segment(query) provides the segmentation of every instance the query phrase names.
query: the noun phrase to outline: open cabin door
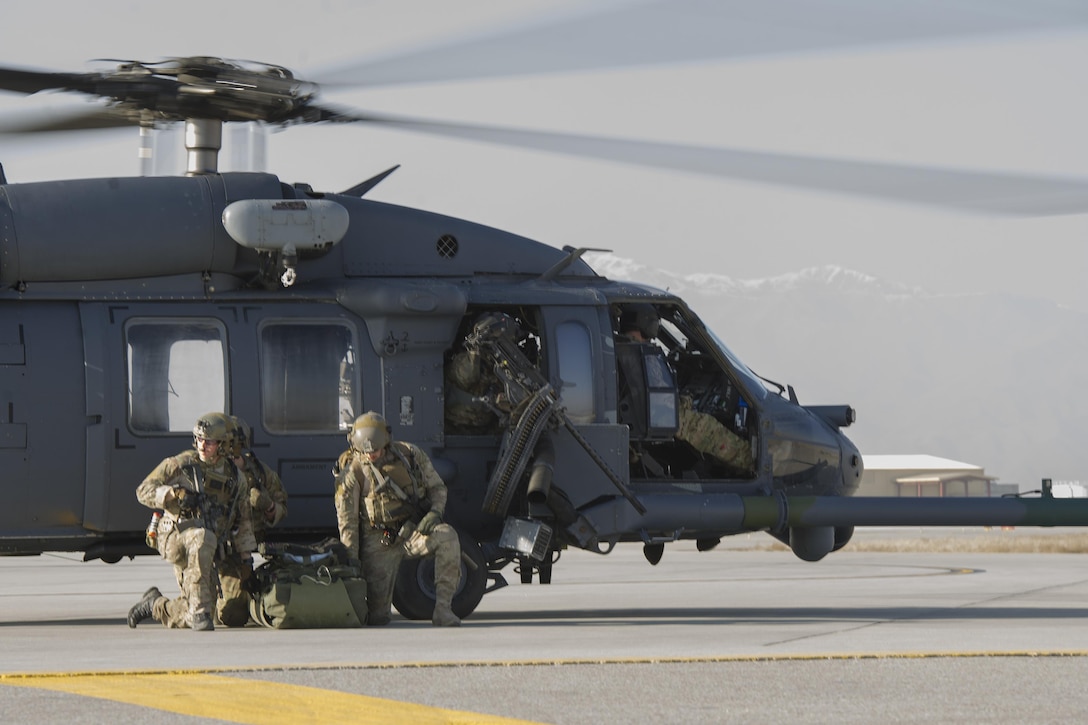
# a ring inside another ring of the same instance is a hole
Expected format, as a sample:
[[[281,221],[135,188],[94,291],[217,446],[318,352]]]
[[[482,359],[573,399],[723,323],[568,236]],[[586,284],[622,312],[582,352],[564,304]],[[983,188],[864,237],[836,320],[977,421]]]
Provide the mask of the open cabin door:
[[[614,377],[606,372],[613,368],[612,333],[606,308],[586,305],[550,306],[542,307],[544,325],[552,344],[546,347],[547,361],[559,399],[575,429],[605,465],[625,484],[628,480],[628,427],[616,422],[608,410],[615,408],[606,386],[614,385]],[[602,467],[568,431],[561,427],[555,433],[555,463],[553,480],[575,508],[600,498],[620,495],[615,483]]]

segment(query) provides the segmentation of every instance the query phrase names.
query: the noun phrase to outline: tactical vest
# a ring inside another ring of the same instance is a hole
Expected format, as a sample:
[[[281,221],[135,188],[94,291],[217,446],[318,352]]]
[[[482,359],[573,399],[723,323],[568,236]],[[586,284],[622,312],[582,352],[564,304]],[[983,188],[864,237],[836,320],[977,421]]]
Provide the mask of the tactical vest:
[[[355,463],[360,467],[356,475],[365,477],[367,482],[366,491],[363,501],[367,517],[373,526],[382,527],[397,527],[418,514],[421,484],[419,471],[414,461],[394,442],[389,446],[393,459],[373,466],[381,476],[380,480],[368,470],[371,466],[357,458]],[[405,494],[405,499],[398,495],[392,483]],[[390,482],[383,485],[382,480]]]
[[[228,461],[224,472],[208,469],[198,461],[182,465],[182,471],[196,492],[203,495],[203,505],[199,515],[204,519],[204,528],[212,530],[221,541],[232,527],[234,510],[239,486],[236,467]]]

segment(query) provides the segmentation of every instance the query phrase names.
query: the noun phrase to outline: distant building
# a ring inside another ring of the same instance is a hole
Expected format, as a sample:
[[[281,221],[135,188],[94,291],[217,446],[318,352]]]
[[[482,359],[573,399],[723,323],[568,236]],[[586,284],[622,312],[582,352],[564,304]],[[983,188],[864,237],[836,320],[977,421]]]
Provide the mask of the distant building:
[[[863,455],[864,471],[858,496],[922,497],[963,496],[999,496],[1008,492],[1015,492],[1016,486],[1005,486],[995,483],[996,477],[986,475],[982,467],[975,465],[929,455]]]
[[[1088,498],[1088,486],[1078,480],[1054,480],[1052,483],[1052,495],[1056,498]]]

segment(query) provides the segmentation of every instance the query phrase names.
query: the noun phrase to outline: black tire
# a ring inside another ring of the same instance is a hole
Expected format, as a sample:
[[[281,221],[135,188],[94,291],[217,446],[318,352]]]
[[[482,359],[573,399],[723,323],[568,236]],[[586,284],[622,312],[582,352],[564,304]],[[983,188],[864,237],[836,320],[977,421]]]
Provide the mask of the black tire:
[[[399,613],[410,620],[428,620],[432,618],[435,602],[434,579],[434,558],[432,556],[416,559],[405,559],[400,566],[394,588],[393,603]],[[480,603],[487,585],[488,568],[479,546],[473,539],[462,532],[458,532],[462,554],[460,583],[452,601],[452,611],[461,619],[468,617]],[[474,569],[465,563],[465,555],[476,565]]]

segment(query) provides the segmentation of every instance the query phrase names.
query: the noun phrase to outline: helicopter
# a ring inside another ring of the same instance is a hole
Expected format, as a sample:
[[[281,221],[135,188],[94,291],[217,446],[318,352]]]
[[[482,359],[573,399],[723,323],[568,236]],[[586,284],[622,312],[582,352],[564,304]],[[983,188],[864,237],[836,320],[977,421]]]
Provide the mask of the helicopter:
[[[502,571],[513,564],[524,583],[549,583],[562,551],[570,546],[605,555],[619,544],[640,544],[652,564],[673,541],[693,541],[704,552],[729,535],[767,531],[805,561],[817,561],[848,544],[856,525],[1086,525],[1085,502],[1041,498],[911,500],[855,497],[865,463],[845,431],[856,419],[850,405],[803,405],[794,389],[754,374],[678,295],[645,285],[602,277],[584,259],[589,247],[555,247],[468,221],[364,198],[392,169],[335,194],[267,173],[218,172],[223,124],[236,122],[382,124],[484,139],[498,130],[370,114],[320,103],[319,87],[281,66],[198,56],[152,62],[124,61],[109,71],[79,74],[0,67],[0,88],[21,94],[58,90],[103,97],[106,105],[56,124],[19,127],[25,131],[184,123],[188,173],[178,177],[117,177],[0,184],[0,369],[5,418],[0,427],[6,484],[0,492],[0,554],[72,551],[109,562],[152,552],[142,544],[146,512],[134,498],[134,487],[158,461],[187,447],[193,420],[210,409],[241,415],[254,426],[253,449],[284,480],[290,494],[290,516],[271,536],[283,541],[310,541],[335,533],[331,470],[354,417],[370,409],[384,413],[396,437],[421,445],[450,489],[446,518],[460,532],[466,557],[454,611],[469,616],[488,593],[507,585]],[[448,424],[446,368],[465,344],[481,348],[517,412],[496,409],[494,425],[479,431]],[[751,462],[736,467],[701,454],[677,437],[681,398],[689,398],[748,448]],[[405,562],[393,603],[408,618],[427,619],[433,600],[428,560]],[[652,341],[623,339],[625,315],[650,308],[659,326]],[[482,336],[476,325],[497,316],[514,322],[510,338]],[[585,138],[535,133],[539,145],[585,148]],[[1075,188],[1055,182],[1046,188],[1065,205]],[[603,144],[605,157],[631,149]]]

